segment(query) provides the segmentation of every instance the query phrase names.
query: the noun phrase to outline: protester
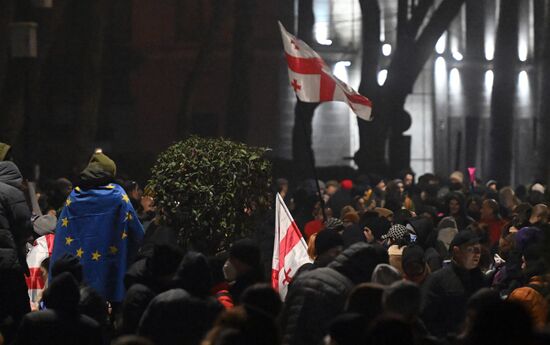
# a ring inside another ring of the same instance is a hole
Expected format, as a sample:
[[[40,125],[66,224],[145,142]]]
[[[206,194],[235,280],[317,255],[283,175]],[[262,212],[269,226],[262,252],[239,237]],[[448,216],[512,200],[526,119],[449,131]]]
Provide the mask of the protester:
[[[70,273],[64,272],[52,280],[51,284],[45,292],[43,299],[47,310],[30,313],[25,316],[17,333],[14,345],[68,345],[81,344],[98,345],[102,344],[101,333],[99,324],[92,319],[78,312],[78,307],[80,298],[80,294],[77,282]]]
[[[301,275],[295,279],[289,289],[281,317],[281,325],[283,333],[283,344],[289,344],[316,345],[328,331],[330,320],[344,310],[347,295],[356,284],[370,281],[373,270],[378,263],[387,262],[387,254],[375,246],[364,243],[356,243],[345,250],[327,267],[316,269]],[[302,322],[298,320],[308,320],[308,322]]]
[[[80,260],[84,269],[84,281],[109,301],[114,302],[122,302],[125,293],[123,282],[124,275],[129,264],[133,262],[143,235],[143,229],[125,191],[118,185],[113,183],[116,173],[116,165],[111,159],[101,152],[96,152],[92,156],[87,167],[81,172],[79,184],[70,194],[60,215],[51,260],[53,265],[64,253],[70,253],[77,256]]]
[[[423,287],[425,298],[425,302],[422,317],[429,331],[436,336],[445,336],[451,333],[457,333],[460,329],[466,313],[465,307],[468,298],[478,290],[487,285],[483,274],[478,267],[480,258],[481,250],[478,237],[471,231],[465,230],[455,236],[450,245],[452,260],[447,266],[430,275]]]
[[[258,245],[253,241],[249,239],[243,239],[234,243],[229,252],[229,257],[223,269],[226,280],[232,282],[229,288],[229,292],[231,295],[234,302],[239,303],[241,295],[248,287],[263,281],[263,272],[261,264],[261,254]]]
[[[18,168],[13,162],[2,160],[0,164],[0,275],[1,279],[0,296],[0,331],[4,336],[7,343],[11,342],[14,333],[24,315],[31,310],[24,274],[29,274],[26,258],[26,241],[32,238],[31,214],[23,190],[23,180]],[[10,147],[3,146],[5,156]]]
[[[491,245],[496,244],[500,238],[502,234],[502,230],[507,221],[503,220],[500,214],[499,205],[494,199],[488,199],[483,202],[481,210],[481,218],[480,223],[488,225],[489,231],[489,236]]]

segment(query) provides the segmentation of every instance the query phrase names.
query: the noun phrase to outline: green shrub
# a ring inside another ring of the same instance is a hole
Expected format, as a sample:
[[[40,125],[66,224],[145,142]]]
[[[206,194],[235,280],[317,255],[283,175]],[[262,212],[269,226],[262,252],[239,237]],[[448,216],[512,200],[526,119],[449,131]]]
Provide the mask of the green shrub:
[[[272,197],[270,194],[271,164],[264,156],[266,149],[249,147],[243,144],[221,139],[209,139],[197,137],[193,137],[176,143],[160,154],[152,170],[152,176],[145,191],[153,196],[160,215],[160,223],[165,224],[177,230],[181,246],[211,254],[225,249],[236,238],[249,235],[253,230],[255,218],[269,208]]]

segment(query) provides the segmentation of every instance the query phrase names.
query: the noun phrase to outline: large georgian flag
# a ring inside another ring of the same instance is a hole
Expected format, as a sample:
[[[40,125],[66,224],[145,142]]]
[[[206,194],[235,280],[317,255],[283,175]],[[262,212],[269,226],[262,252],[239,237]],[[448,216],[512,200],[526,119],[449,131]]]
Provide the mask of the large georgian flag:
[[[354,90],[348,85],[333,75],[330,69],[318,54],[305,43],[286,31],[283,25],[279,22],[288,67],[290,83],[299,99],[304,102],[316,102],[339,101],[347,103],[352,110],[359,118],[369,121],[372,119],[371,115],[372,105],[371,101]]]
[[[283,200],[279,193],[276,197],[276,209],[275,232],[273,257],[272,266],[272,285],[274,289],[278,291],[283,302],[286,296],[289,284],[297,271],[303,264],[311,262],[307,252],[307,245]]]

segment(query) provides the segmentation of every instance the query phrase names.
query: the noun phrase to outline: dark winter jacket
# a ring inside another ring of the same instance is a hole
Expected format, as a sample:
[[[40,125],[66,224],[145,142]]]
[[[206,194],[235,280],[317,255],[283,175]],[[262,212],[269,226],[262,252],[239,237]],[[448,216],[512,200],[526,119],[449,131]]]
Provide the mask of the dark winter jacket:
[[[456,263],[452,262],[451,264],[437,271],[431,275],[423,286],[424,298],[424,305],[422,314],[422,318],[431,334],[440,337],[459,331],[464,321],[466,314],[466,305],[469,298],[477,291],[487,285],[484,275],[479,268],[469,270],[459,267]]]
[[[133,284],[128,290],[122,305],[122,318],[120,326],[118,328],[118,335],[132,334],[136,334],[138,329],[139,323],[142,316],[151,300],[155,297],[155,293],[151,289],[144,285],[140,284]]]
[[[141,319],[138,332],[139,335],[149,338],[157,345],[198,345],[207,332],[212,326],[217,315],[211,312],[208,303],[192,296],[183,289],[172,289],[158,295],[151,301]]]
[[[12,161],[2,161],[0,164],[0,229],[8,229],[12,234],[18,256],[19,263],[26,273],[28,270],[26,259],[25,241],[32,235],[32,227],[30,222],[31,214],[26,201],[24,193],[21,189],[23,180],[18,168]]]
[[[313,270],[302,274],[294,280],[288,292],[282,314],[283,344],[317,345],[328,331],[329,324],[332,319],[344,310],[345,302],[348,294],[355,284],[369,281],[375,266],[384,261],[377,247],[363,243],[356,243],[345,250],[327,267]],[[387,263],[387,253],[384,259]]]
[[[47,290],[45,290],[43,299],[48,309],[27,314],[24,318],[18,331],[14,345],[30,345],[35,344],[46,345],[50,344],[54,345],[72,345],[76,344],[97,345],[102,344],[101,332],[99,324],[92,319],[79,313],[78,306],[80,295],[78,284],[72,275],[66,271],[53,279]]]
[[[12,341],[18,326],[21,320],[26,313],[30,312],[30,306],[26,283],[17,255],[12,235],[10,231],[4,229],[0,229],[0,332],[4,337],[7,343]]]

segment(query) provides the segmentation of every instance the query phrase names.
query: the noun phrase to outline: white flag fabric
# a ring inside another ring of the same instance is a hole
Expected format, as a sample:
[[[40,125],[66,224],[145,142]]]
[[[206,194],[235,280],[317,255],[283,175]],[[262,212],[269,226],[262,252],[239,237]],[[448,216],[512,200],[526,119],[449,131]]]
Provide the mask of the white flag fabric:
[[[272,285],[275,290],[278,291],[283,301],[286,297],[288,286],[297,271],[303,264],[312,262],[307,253],[307,245],[302,235],[279,193],[276,198],[275,234],[272,267]]]
[[[42,291],[45,287],[46,282],[44,281],[40,267],[43,260],[51,256],[52,250],[53,250],[54,234],[49,234],[37,238],[33,244],[33,246],[28,253],[26,258],[30,274],[26,279],[30,301],[35,310],[40,299]]]
[[[360,118],[367,121],[371,120],[372,103],[367,97],[363,96],[332,74],[331,70],[319,55],[305,43],[286,31],[283,25],[279,22],[289,73],[290,84],[293,88],[298,98],[304,102],[316,102],[339,101],[347,103],[354,113]]]

